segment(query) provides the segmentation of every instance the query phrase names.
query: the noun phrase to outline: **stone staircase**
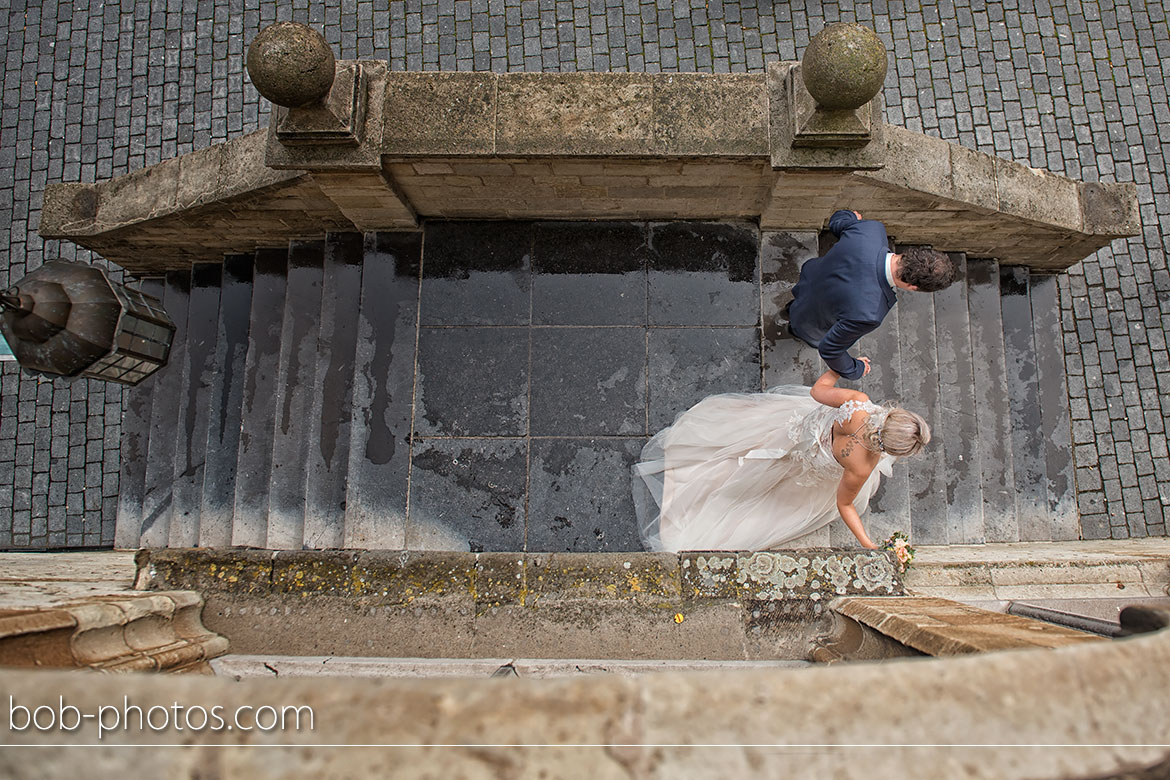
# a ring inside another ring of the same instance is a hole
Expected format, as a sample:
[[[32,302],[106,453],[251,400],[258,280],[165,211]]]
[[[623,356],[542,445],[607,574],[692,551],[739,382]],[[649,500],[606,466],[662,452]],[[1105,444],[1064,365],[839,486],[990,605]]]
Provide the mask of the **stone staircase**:
[[[627,472],[647,437],[705,394],[811,382],[822,371],[815,351],[787,336],[781,314],[802,262],[822,251],[815,233],[762,232],[748,223],[544,222],[428,222],[422,232],[338,233],[143,280],[179,325],[170,364],[147,383],[126,393],[117,547],[337,548],[555,552],[615,552],[639,549]],[[875,359],[874,373],[856,385],[878,400],[896,399],[927,417],[936,433],[928,455],[899,464],[876,498],[867,523],[875,539],[901,528],[922,545],[1079,539],[1056,277],[955,254],[963,280],[935,296],[908,293],[861,350]],[[837,522],[796,546],[851,546],[850,532]]]
[[[915,543],[928,544],[1072,540],[1080,538],[1056,276],[1031,272],[1023,266],[1000,267],[995,260],[952,256],[960,271],[959,282],[932,296],[904,292],[880,329],[862,340],[856,353],[872,356],[875,368],[857,386],[876,400],[895,399],[926,417],[934,432],[929,456],[909,459],[882,486],[870,507],[869,533],[878,539],[896,530],[911,530]],[[790,234],[765,234],[761,250],[765,313],[770,297],[783,311],[804,259],[826,251],[825,241],[814,251],[811,235],[796,243]],[[788,336],[781,319],[770,329],[765,318],[767,384],[810,384],[824,369],[815,350]],[[852,536],[842,524],[832,524],[807,540],[812,544],[852,544]]]

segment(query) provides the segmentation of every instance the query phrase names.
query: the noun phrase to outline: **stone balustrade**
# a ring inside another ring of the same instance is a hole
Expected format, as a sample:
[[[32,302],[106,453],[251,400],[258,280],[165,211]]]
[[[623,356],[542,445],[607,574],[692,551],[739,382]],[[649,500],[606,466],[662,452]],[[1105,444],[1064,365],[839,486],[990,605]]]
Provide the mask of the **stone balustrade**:
[[[904,129],[876,123],[873,142],[861,150],[794,148],[783,130],[791,125],[792,99],[785,90],[793,63],[775,63],[767,74],[495,73],[389,73],[381,63],[348,63],[338,67],[361,66],[369,105],[357,145],[281,143],[275,129],[265,130],[104,182],[55,184],[46,188],[40,235],[72,240],[137,273],[158,272],[329,231],[409,230],[426,218],[497,219],[755,219],[767,230],[821,230],[833,209],[849,207],[883,221],[896,239],[1042,269],[1064,269],[1115,239],[1140,231],[1133,184],[1082,183]]]
[[[1164,742],[1170,702],[1162,693],[1170,684],[1170,632],[1162,631],[1129,639],[1048,649],[809,668],[524,680],[280,678],[238,681],[183,677],[83,677],[52,672],[0,671],[0,687],[23,707],[58,706],[58,697],[88,713],[128,698],[145,711],[152,705],[213,708],[300,707],[298,723],[291,714],[283,729],[265,731],[116,729],[104,734],[101,749],[37,752],[37,768],[43,775],[62,776],[101,762],[106,771],[137,771],[142,753],[118,747],[127,744],[283,745],[280,750],[200,751],[176,747],[151,752],[151,771],[160,776],[279,778],[294,775],[365,775],[389,762],[408,775],[450,777],[491,775],[622,778],[807,776],[851,779],[961,777],[994,780],[1164,776],[1170,757]],[[9,741],[41,745],[98,743],[96,723],[88,720],[79,730],[13,733]],[[25,751],[0,751],[0,773],[19,774]],[[410,745],[373,752],[325,745]]]

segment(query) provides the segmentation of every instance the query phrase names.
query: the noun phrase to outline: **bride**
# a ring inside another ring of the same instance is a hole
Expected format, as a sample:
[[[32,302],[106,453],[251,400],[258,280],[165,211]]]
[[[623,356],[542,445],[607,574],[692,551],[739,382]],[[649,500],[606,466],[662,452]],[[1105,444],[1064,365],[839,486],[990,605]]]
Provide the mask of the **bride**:
[[[710,396],[677,417],[675,423],[649,439],[633,469],[634,495],[640,531],[647,549],[658,551],[705,550],[762,550],[775,548],[826,525],[839,515],[864,548],[876,548],[859,519],[884,474],[888,475],[894,458],[918,453],[930,440],[930,428],[921,416],[900,408],[874,405],[863,392],[836,387],[840,375],[829,369],[811,387],[781,386],[764,393],[729,393]]]

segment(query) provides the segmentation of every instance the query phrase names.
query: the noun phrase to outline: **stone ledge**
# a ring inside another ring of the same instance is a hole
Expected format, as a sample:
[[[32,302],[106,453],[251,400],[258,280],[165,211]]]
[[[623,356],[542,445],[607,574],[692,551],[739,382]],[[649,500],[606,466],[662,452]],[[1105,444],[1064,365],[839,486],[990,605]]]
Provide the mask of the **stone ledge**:
[[[108,772],[140,773],[141,754],[117,747],[124,744],[255,744],[259,738],[287,749],[232,752],[230,764],[206,762],[227,754],[168,747],[151,753],[152,771],[159,776],[191,776],[212,770],[224,777],[281,778],[303,774],[308,765],[316,775],[365,775],[372,758],[346,747],[322,748],[321,744],[455,745],[421,754],[416,747],[388,755],[403,772],[447,777],[478,776],[501,766],[517,776],[573,776],[654,777],[786,776],[798,764],[801,776],[852,779],[896,777],[912,780],[958,775],[979,780],[1039,780],[1119,776],[1170,763],[1164,740],[1170,704],[1161,692],[1170,687],[1170,632],[1161,632],[1117,642],[1096,642],[1056,649],[825,667],[515,681],[500,680],[302,679],[240,680],[145,676],[111,678],[49,672],[0,671],[0,687],[24,707],[58,706],[58,697],[88,713],[127,697],[141,708],[180,702],[186,707],[311,706],[314,724],[260,735],[243,731],[119,729],[104,735],[105,752],[52,750],[37,753],[38,769],[46,775],[64,776],[91,769],[97,755]],[[89,720],[77,731],[24,731],[19,741],[42,745],[98,744],[97,725]],[[0,771],[20,775],[24,752],[0,753]],[[531,744],[562,745],[560,750],[532,750]],[[1013,749],[990,750],[980,745],[1008,745]],[[686,746],[724,744],[720,750]]]
[[[462,657],[514,655],[554,657],[705,658],[757,659],[804,658],[832,597],[843,594],[892,595],[903,592],[888,553],[824,550],[757,553],[656,553],[556,554],[365,551],[265,551],[166,549],[138,553],[140,588],[197,590],[207,600],[202,619],[209,628],[229,637],[236,652],[323,655]]]
[[[1102,637],[1027,618],[982,609],[941,598],[909,598],[896,599],[868,598],[843,598],[832,603],[831,610],[854,620],[910,648],[932,656],[953,655],[1032,647],[1056,648],[1087,642],[1107,641]]]
[[[362,657],[251,655],[231,654],[216,659],[210,663],[216,675],[236,679],[282,677],[433,678],[486,678],[498,676],[538,679],[587,675],[609,675],[632,676],[646,673],[751,670],[808,667],[810,662],[785,660],[749,661],[599,659],[491,658],[366,658]]]
[[[190,589],[202,592],[235,592],[249,595],[278,594],[374,599],[381,605],[454,600],[486,606],[517,605],[535,608],[552,602],[617,601],[671,605],[694,600],[721,599],[781,600],[791,598],[829,599],[844,595],[901,595],[905,589],[888,552],[822,549],[756,552],[618,553],[474,553],[402,551],[266,551],[196,548],[140,550],[137,557],[139,589]]]
[[[908,594],[918,596],[935,596],[966,601],[979,600],[989,601],[1037,598],[1156,598],[1170,596],[1170,539],[1149,538],[1098,542],[1005,543],[963,546],[920,546],[917,560],[904,577]]]
[[[201,621],[202,599],[190,590],[167,590],[147,594],[133,589],[136,567],[132,553],[111,551],[60,553],[0,553],[0,665],[49,668],[84,668],[107,671],[208,671],[207,661],[227,651],[227,640],[206,630]]]
[[[621,157],[744,157],[768,155],[767,95],[764,74],[519,73],[462,73],[391,72],[386,93],[386,127],[383,154],[394,157],[473,156],[575,157],[588,156]]]
[[[40,231],[45,237],[70,239],[135,272],[171,270],[332,230],[408,229],[427,218],[496,219],[758,219],[765,230],[819,230],[835,208],[850,207],[886,222],[889,233],[903,243],[930,243],[939,248],[1036,268],[1063,269],[1117,238],[1140,232],[1136,190],[1133,184],[1080,183],[878,121],[874,140],[862,150],[800,149],[798,155],[776,155],[785,142],[768,82],[791,63],[774,63],[768,74],[493,73],[387,73],[383,63],[363,63],[371,72],[369,125],[359,148],[330,145],[284,147],[262,131],[96,184],[51,184],[46,188]]]
[[[39,231],[45,238],[78,238],[118,232],[168,216],[217,203],[223,204],[303,176],[301,171],[277,171],[265,165],[264,152],[267,131],[262,129],[236,139],[184,155],[95,184],[62,184],[47,186]]]

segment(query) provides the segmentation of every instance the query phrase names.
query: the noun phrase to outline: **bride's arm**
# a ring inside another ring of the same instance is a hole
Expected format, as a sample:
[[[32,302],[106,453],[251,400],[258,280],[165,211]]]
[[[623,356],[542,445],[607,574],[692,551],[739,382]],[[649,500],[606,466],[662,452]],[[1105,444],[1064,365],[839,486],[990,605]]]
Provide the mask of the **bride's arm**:
[[[874,550],[877,546],[868,536],[853,503],[869,474],[862,475],[846,468],[838,487],[837,496],[837,508],[842,518],[850,530],[857,538],[863,547]]]
[[[868,401],[869,397],[860,391],[835,387],[841,376],[833,370],[829,369],[817,379],[810,391],[811,396],[817,401],[825,405],[833,407],[839,407],[846,402],[851,400],[862,401]]]

